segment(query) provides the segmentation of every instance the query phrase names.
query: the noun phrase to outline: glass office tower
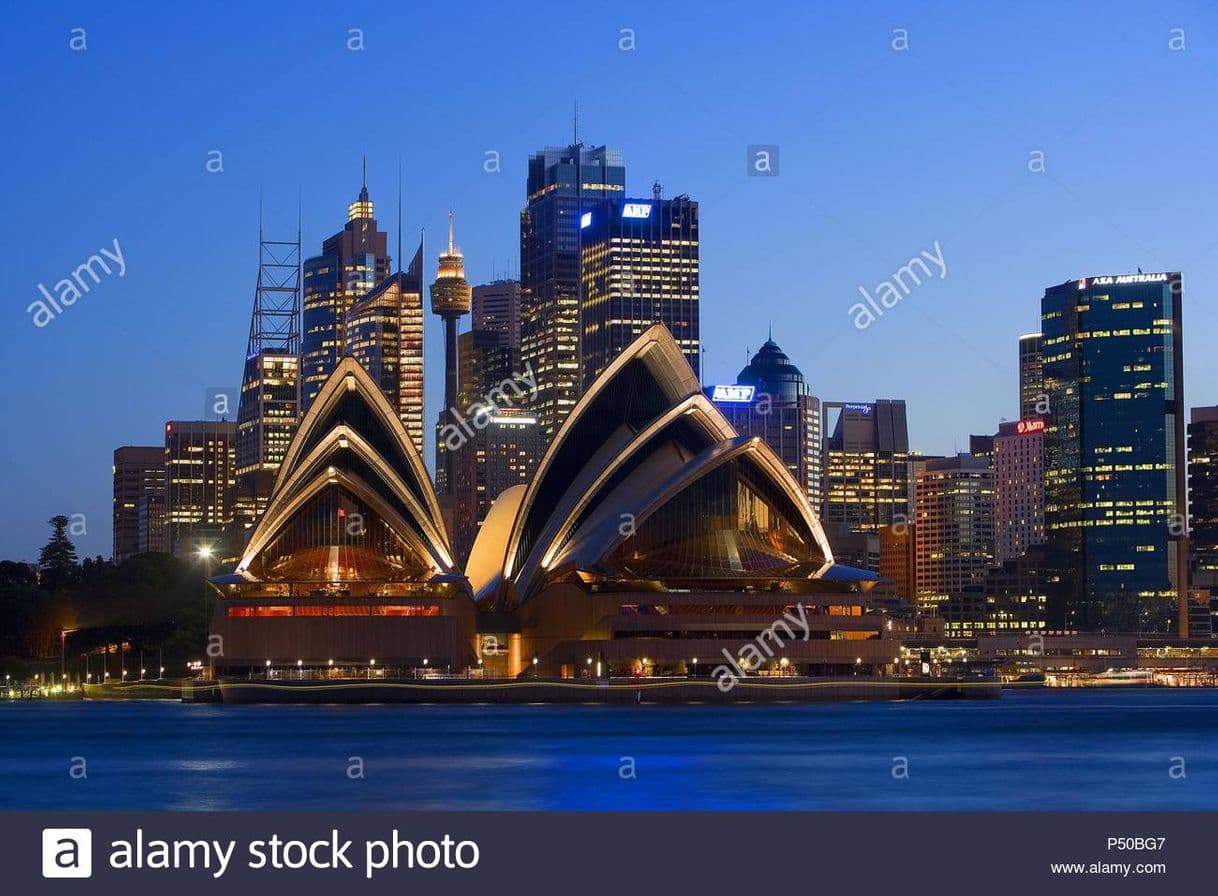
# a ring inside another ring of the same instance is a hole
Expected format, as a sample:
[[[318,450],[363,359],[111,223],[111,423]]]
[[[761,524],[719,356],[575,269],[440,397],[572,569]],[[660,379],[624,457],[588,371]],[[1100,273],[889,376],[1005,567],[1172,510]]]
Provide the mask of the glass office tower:
[[[1042,365],[1042,333],[1022,335],[1019,340],[1019,385],[1020,419],[1028,419],[1041,416],[1038,408],[1043,407],[1042,403],[1044,395]]]
[[[880,399],[870,403],[821,402],[822,432],[828,433],[824,445],[821,518],[827,529],[849,532],[872,531],[894,524],[907,524],[911,521],[909,447],[905,401]],[[828,424],[833,412],[839,414],[832,429]]]
[[[550,438],[578,400],[580,387],[580,219],[587,210],[602,199],[624,196],[626,172],[621,152],[606,147],[588,148],[581,143],[563,147],[547,147],[529,158],[526,206],[520,218],[520,319],[521,363],[528,366],[536,377],[539,391],[533,407],[546,438]]]
[[[663,323],[674,337],[696,375],[700,375],[699,274],[698,204],[685,195],[663,200],[657,193],[652,199],[610,199],[596,205],[581,216],[583,295],[580,308],[582,382],[585,390],[625,348],[653,324]]]
[[[387,234],[379,230],[374,214],[374,208],[365,183],[357,200],[348,205],[348,221],[344,229],[324,241],[322,254],[306,260],[303,267],[303,304],[301,346],[301,412],[307,412],[320,389],[341,358],[345,343],[345,316],[353,304],[390,274],[390,260],[387,250]]]
[[[380,388],[399,416],[417,450],[422,454],[424,422],[424,315],[422,291],[423,246],[422,241],[406,270],[396,272],[380,282],[348,310],[345,320],[344,352],[356,358]]]
[[[1050,409],[1046,431],[1045,524],[1050,571],[1048,621],[1050,629],[1169,632],[1179,628],[1186,612],[1187,574],[1185,511],[1184,420],[1181,324],[1181,278],[1179,273],[1137,274],[1077,279],[1046,289],[1042,302],[1042,368]]]

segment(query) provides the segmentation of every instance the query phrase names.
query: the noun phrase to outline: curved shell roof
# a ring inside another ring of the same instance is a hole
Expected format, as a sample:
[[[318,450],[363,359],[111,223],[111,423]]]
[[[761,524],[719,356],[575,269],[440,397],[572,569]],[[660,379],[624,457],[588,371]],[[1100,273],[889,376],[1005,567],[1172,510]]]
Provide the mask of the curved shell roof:
[[[643,334],[593,383],[559,429],[530,484],[505,494],[494,506],[471,554],[469,568],[480,572],[470,578],[477,597],[505,609],[530,597],[566,569],[596,569],[645,521],[711,471],[737,458],[746,458],[748,475],[773,497],[773,516],[780,516],[802,554],[791,563],[820,574],[832,563],[832,554],[819,521],[796,482],[769,447],[758,439],[740,437],[701,391],[698,380],[668,330],[657,324]],[[723,484],[720,497],[729,504],[738,498]]]
[[[456,571],[438,502],[425,468],[404,426],[382,393],[357,361],[347,356],[328,379],[299,426],[279,470],[268,507],[251,534],[235,573],[249,576],[263,553],[330,486],[345,500],[373,514],[394,542],[405,546],[411,555],[403,567],[420,568],[430,575],[448,575]],[[319,542],[313,549],[325,549],[329,546]]]

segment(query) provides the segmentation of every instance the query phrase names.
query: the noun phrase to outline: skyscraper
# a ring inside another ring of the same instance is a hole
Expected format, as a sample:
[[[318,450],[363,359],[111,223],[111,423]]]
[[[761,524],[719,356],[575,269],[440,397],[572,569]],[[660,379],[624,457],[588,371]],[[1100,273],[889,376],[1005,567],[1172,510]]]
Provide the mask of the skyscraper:
[[[459,373],[459,383],[456,407],[463,413],[467,413],[472,406],[503,403],[497,388],[503,381],[512,379],[514,369],[512,348],[495,331],[474,329],[458,335]],[[502,392],[503,397],[510,400],[513,396]]]
[[[928,462],[918,481],[916,516],[916,592],[918,602],[924,606],[933,607],[962,595],[967,587],[983,585],[987,571],[993,566],[993,473],[988,459],[961,454],[955,457]]]
[[[234,520],[237,423],[232,421],[169,421],[165,424],[166,516],[168,527],[167,545],[174,554],[184,557],[200,547],[214,548],[218,556],[224,555],[220,542],[225,538],[225,530]],[[226,545],[229,550],[238,546]]]
[[[707,388],[707,394],[740,435],[759,435],[776,453],[803,489],[814,507],[819,507],[821,498],[821,419],[819,399],[813,395],[801,371],[772,339],[768,339],[738,375],[735,386],[716,385]]]
[[[581,376],[580,355],[580,219],[600,199],[624,196],[626,172],[621,152],[604,146],[588,149],[581,142],[564,147],[547,147],[529,158],[526,207],[521,211],[520,232],[521,364],[529,366],[537,378],[538,394],[533,406],[546,438],[550,438],[578,400]]]
[[[170,553],[166,512],[166,496],[164,490],[158,493],[147,493],[142,495],[137,503],[139,548],[138,553]],[[164,450],[158,449],[163,458]]]
[[[437,488],[451,533],[452,462],[452,454],[459,446],[451,437],[458,407],[459,369],[457,328],[459,319],[470,311],[473,291],[465,278],[463,254],[454,244],[453,215],[450,210],[447,250],[440,255],[437,276],[431,287],[431,311],[442,318],[445,328],[445,397],[437,427]]]
[[[1218,559],[1218,406],[1192,407],[1188,429],[1188,469],[1190,522],[1189,545],[1189,603],[1188,622],[1189,636],[1208,638],[1218,629]]]
[[[1044,391],[1042,367],[1042,333],[1022,335],[1019,340],[1019,390],[1020,418],[1025,420],[1044,416]]]
[[[424,317],[422,283],[424,250],[421,242],[407,269],[398,271],[382,280],[346,312],[344,330],[344,351],[360,362],[395,409],[420,454],[423,450],[424,413]]]
[[[357,200],[348,206],[348,221],[342,230],[324,241],[321,255],[306,259],[303,269],[303,303],[301,349],[301,413],[307,412],[318,392],[341,358],[345,343],[345,326],[347,310],[391,273],[386,234],[379,230],[365,181]]]
[[[654,197],[649,200],[620,198],[603,200],[580,216],[583,292],[580,308],[582,392],[618,355],[653,324],[663,323],[680,346],[695,374],[700,375],[699,278],[699,243],[698,204],[687,196],[660,199],[658,185]]]
[[[1038,418],[1030,418],[1022,421],[1001,423],[998,434],[994,437],[992,463],[994,470],[994,556],[996,564],[1017,560],[1031,547],[1044,543],[1044,421]]]
[[[1194,556],[1207,557],[1211,565],[1218,564],[1218,407],[1192,407],[1187,431],[1188,451],[1188,469],[1190,524],[1190,548]]]
[[[452,540],[455,556],[461,564],[467,560],[477,534],[493,503],[506,488],[529,483],[541,453],[541,433],[536,419],[530,412],[517,408],[496,408],[488,413],[456,452],[453,461],[454,523],[452,529]]]
[[[518,364],[521,337],[520,314],[520,284],[518,280],[500,279],[489,283],[475,286],[472,291],[471,322],[472,330],[493,332],[500,335],[500,343],[511,347],[515,356],[514,364]]]
[[[852,532],[878,530],[881,526],[910,522],[909,491],[909,444],[905,401],[881,399],[871,403],[822,402],[822,432],[829,432],[828,422],[833,411],[838,411],[836,422],[824,445],[822,520],[828,529]]]
[[[115,449],[113,456],[113,557],[116,563],[146,551],[141,547],[139,509],[141,500],[148,496],[164,498],[166,481],[165,450],[159,446],[125,446]]]
[[[265,240],[260,230],[260,259],[237,417],[235,518],[243,528],[252,525],[265,508],[277,473],[296,426],[299,415],[299,380],[301,265],[300,231],[295,242]]]
[[[518,345],[512,344],[508,316],[501,299],[515,292],[503,282],[473,288],[473,316],[475,328],[458,336],[460,369],[458,406],[467,417],[465,440],[454,456],[454,520],[452,537],[455,554],[463,562],[467,558],[478,531],[495,499],[507,488],[527,482],[539,463],[545,445],[535,415],[526,409],[529,398],[525,373],[517,371]]]
[[[911,513],[916,506],[917,479],[930,461],[944,459],[944,455],[926,455],[919,452],[909,452],[907,464],[907,474],[908,478],[907,493],[907,505]]]
[[[879,573],[881,580],[875,587],[876,593],[894,596],[913,603],[916,592],[916,525],[911,522],[880,527],[879,532]]]
[[[1049,563],[1053,573],[1048,592],[1048,627],[1113,631],[1168,631],[1187,627],[1183,376],[1181,322],[1181,278],[1179,273],[1137,274],[1076,279],[1046,289],[1042,302],[1044,388],[1051,408],[1046,431],[1045,524]]]

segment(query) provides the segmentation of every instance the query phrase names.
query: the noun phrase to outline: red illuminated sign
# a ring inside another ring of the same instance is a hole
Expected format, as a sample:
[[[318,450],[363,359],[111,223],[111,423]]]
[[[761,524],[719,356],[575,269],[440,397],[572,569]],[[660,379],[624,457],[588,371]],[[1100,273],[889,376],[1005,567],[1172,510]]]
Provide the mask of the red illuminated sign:
[[[1046,425],[1044,420],[1040,419],[1019,420],[1016,427],[1017,433],[1021,435],[1043,431]]]

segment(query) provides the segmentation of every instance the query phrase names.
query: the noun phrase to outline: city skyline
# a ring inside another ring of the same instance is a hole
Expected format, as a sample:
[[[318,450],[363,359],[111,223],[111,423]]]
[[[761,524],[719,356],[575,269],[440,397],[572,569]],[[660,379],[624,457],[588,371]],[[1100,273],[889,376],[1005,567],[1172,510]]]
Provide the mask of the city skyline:
[[[908,402],[911,448],[938,455],[965,449],[969,431],[995,432],[1000,418],[1016,419],[1016,337],[1036,330],[1044,287],[1086,275],[1184,270],[1186,408],[1214,404],[1218,362],[1198,348],[1216,335],[1204,312],[1218,268],[1203,164],[1215,135],[1194,110],[1214,74],[1200,60],[1168,49],[1172,21],[1122,10],[1106,25],[1089,16],[1088,33],[1114,35],[1145,83],[1070,82],[1048,102],[1053,75],[1035,70],[1086,13],[1066,10],[1060,39],[1011,18],[986,30],[1008,30],[985,85],[953,88],[949,119],[978,150],[966,158],[907,103],[949,71],[964,72],[984,54],[967,41],[983,23],[885,10],[845,24],[836,12],[820,17],[819,41],[843,43],[816,64],[801,55],[798,85],[788,62],[744,74],[748,89],[786,77],[769,95],[729,88],[724,74],[708,70],[705,84],[733,110],[743,101],[765,112],[749,126],[690,124],[683,134],[648,126],[662,110],[591,94],[591,72],[614,72],[628,84],[670,84],[665,30],[640,10],[557,53],[544,72],[585,59],[578,79],[534,102],[542,71],[506,80],[486,97],[455,95],[480,126],[433,149],[410,124],[382,136],[342,135],[306,152],[289,137],[241,127],[241,114],[218,112],[220,136],[203,127],[174,135],[177,113],[165,112],[164,147],[128,146],[121,132],[133,109],[109,118],[83,107],[78,126],[96,137],[88,149],[43,151],[42,140],[7,146],[5,176],[41,184],[37,195],[10,179],[11,212],[2,227],[31,229],[40,251],[13,261],[7,365],[38,387],[6,391],[6,417],[37,422],[40,438],[11,447],[15,512],[0,527],[0,556],[32,560],[51,513],[86,514],[87,535],[75,539],[82,555],[110,554],[110,460],[115,446],[157,444],[165,421],[200,419],[209,389],[238,386],[256,265],[258,193],[263,186],[268,238],[294,234],[298,190],[304,194],[304,255],[315,256],[359,187],[359,158],[369,155],[369,188],[393,243],[398,159],[405,169],[405,242],[425,226],[431,238],[425,265],[431,271],[448,207],[457,209],[471,284],[515,268],[527,157],[536,147],[568,140],[572,101],[580,99],[580,138],[622,149],[629,164],[627,195],[644,195],[658,178],[669,196],[687,192],[702,205],[703,382],[730,383],[773,322],[778,341],[824,401],[899,398]],[[65,21],[34,23],[20,10],[14,31],[27,35],[17,53],[56,97],[93,65],[97,91],[135,75],[116,48],[158,26],[158,18],[91,14],[89,50],[72,58]],[[392,70],[393,23],[368,26],[364,56],[345,49],[345,24],[290,23],[289,27],[313,51],[340,54],[388,92],[420,98],[410,115],[438,122],[451,114],[428,101],[426,62],[414,88]],[[918,287],[861,334],[847,313],[861,286],[870,290],[936,239],[951,273]],[[41,328],[32,327],[26,305],[111,240],[121,241],[127,266]],[[440,327],[426,320],[427,421],[436,419],[442,382]],[[844,90],[815,109],[834,137],[825,143],[796,102],[805,82]],[[746,178],[747,146],[778,144],[779,176]],[[1025,88],[1001,114],[977,111],[985,87]],[[47,131],[46,112],[13,97],[18,130]],[[1213,35],[1213,24],[1183,5],[1179,17],[1194,42]],[[689,54],[732,39],[693,23]],[[529,108],[517,128],[492,107],[509,95]],[[1193,125],[1187,154],[1159,134]],[[911,32],[908,56],[890,48],[891,31],[903,25]],[[182,76],[172,59],[155,59],[171,83],[146,90],[169,91]],[[481,46],[504,21],[491,17],[471,30]],[[867,63],[859,85],[846,78],[852,52]],[[638,51],[618,50],[618,31],[636,30]],[[912,375],[887,363],[898,351],[919,369]],[[1045,175],[1028,170],[1031,152],[1044,151]],[[223,173],[206,171],[211,150],[223,153]],[[111,171],[125,186],[117,192],[97,172]],[[498,152],[500,171],[490,174],[488,152]],[[868,114],[844,107],[862,99]]]

